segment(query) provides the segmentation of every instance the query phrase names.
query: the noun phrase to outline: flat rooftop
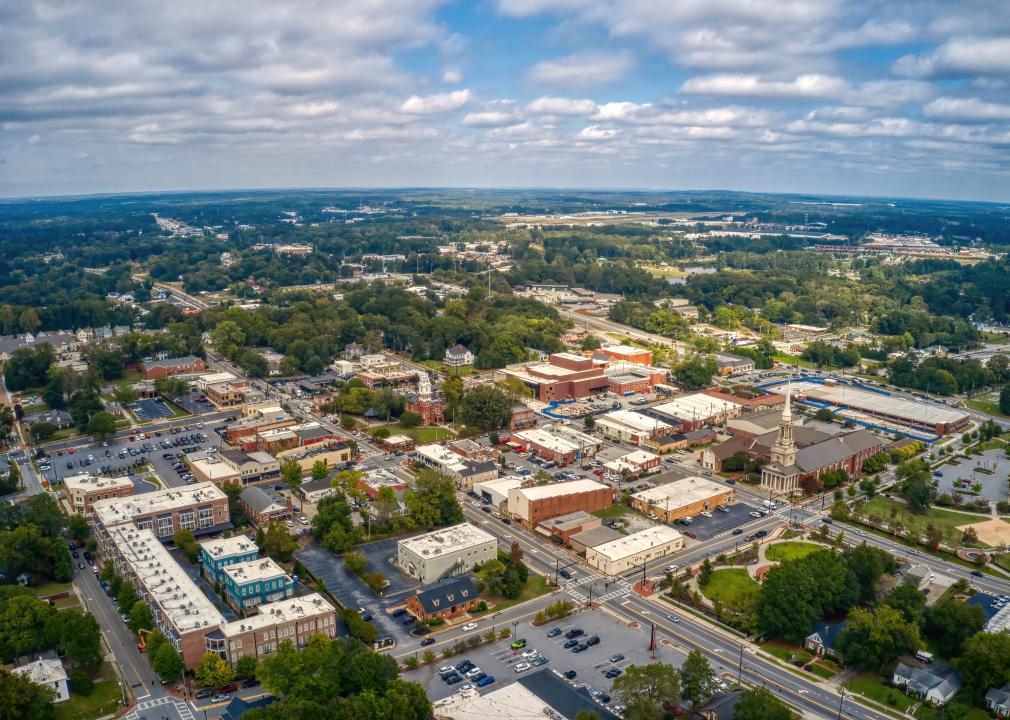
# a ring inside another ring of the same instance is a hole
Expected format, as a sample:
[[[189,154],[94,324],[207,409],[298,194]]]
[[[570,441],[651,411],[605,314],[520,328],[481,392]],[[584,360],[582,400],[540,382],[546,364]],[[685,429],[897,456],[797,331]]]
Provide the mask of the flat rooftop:
[[[111,539],[133,574],[139,578],[150,596],[177,630],[182,633],[198,630],[210,630],[224,622],[224,618],[189,576],[179,565],[150,529],[139,529],[131,525],[124,525],[110,529]]]
[[[682,538],[681,533],[670,527],[663,525],[657,525],[621,538],[593,547],[594,551],[613,561],[619,560]]]
[[[229,577],[238,585],[243,585],[251,582],[275,579],[281,577],[287,579],[288,575],[285,570],[269,557],[266,557],[226,566],[223,570],[224,574]]]
[[[641,432],[654,432],[659,430],[672,429],[672,426],[665,422],[630,410],[617,410],[605,414],[597,420],[609,420]]]
[[[244,535],[237,535],[229,538],[219,538],[202,541],[198,544],[212,557],[218,559],[247,554],[251,551],[256,551],[258,554],[258,548],[252,540]]]
[[[252,630],[259,630],[292,620],[316,616],[325,612],[335,612],[334,606],[318,593],[312,593],[304,596],[290,598],[272,603],[264,604],[258,607],[259,613],[253,616],[223,624],[220,630],[226,637],[239,635]]]
[[[97,477],[87,473],[76,475],[68,476],[63,479],[63,482],[68,491],[75,490],[94,491],[128,487],[133,488],[133,481],[128,476],[112,477]]]
[[[517,492],[522,493],[530,501],[554,497],[595,491],[603,489],[611,489],[607,486],[593,480],[583,479],[571,481],[517,489]]]
[[[497,542],[493,536],[481,529],[469,523],[461,524],[437,530],[418,536],[399,541],[399,546],[409,550],[419,556],[426,558],[432,558],[491,542]]]
[[[514,433],[514,436],[519,438],[525,441],[548,449],[553,452],[564,454],[579,451],[582,447],[577,443],[542,429],[535,428]]]
[[[714,496],[730,492],[731,488],[699,476],[691,476],[633,494],[632,497],[664,509],[672,509],[704,501]]]
[[[93,512],[105,527],[131,522],[134,517],[158,513],[166,513],[177,509],[211,503],[215,501],[227,500],[226,494],[211,482],[204,482],[181,488],[171,488],[144,494],[119,498],[112,498],[96,501],[93,505]]]
[[[465,469],[465,465],[461,456],[444,446],[436,444],[429,444],[416,447],[413,452],[425,458],[434,463],[451,469],[460,470]]]
[[[697,393],[679,397],[659,405],[653,406],[652,410],[685,421],[703,420],[712,416],[721,414],[741,408],[742,404],[718,398],[702,393]]]
[[[841,385],[830,385],[802,381],[791,384],[793,394],[872,413],[892,416],[924,424],[955,424],[961,422],[967,417],[967,413],[947,407],[939,407],[934,404],[905,399]],[[767,389],[778,394],[785,394],[787,386],[785,384]]]

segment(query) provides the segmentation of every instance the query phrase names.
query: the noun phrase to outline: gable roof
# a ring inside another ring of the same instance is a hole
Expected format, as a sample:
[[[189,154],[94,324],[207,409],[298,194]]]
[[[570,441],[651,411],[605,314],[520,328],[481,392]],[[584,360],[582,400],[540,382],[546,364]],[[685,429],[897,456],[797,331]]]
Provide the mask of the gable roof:
[[[424,611],[430,614],[448,610],[455,606],[478,598],[479,594],[469,577],[462,577],[433,587],[418,594],[416,598]]]
[[[258,486],[249,486],[242,490],[240,496],[241,500],[245,503],[257,513],[261,513],[269,509],[274,505],[279,505],[286,508],[287,504],[285,498],[271,488],[266,488]]]
[[[174,367],[184,365],[190,365],[199,359],[193,355],[188,355],[183,357],[145,360],[142,363],[145,369],[150,369],[156,367]]]
[[[807,638],[808,639],[816,635],[821,645],[827,649],[836,650],[837,645],[837,641],[841,632],[845,627],[845,620],[834,623],[819,622],[811,631]]]
[[[894,672],[894,678],[902,678],[906,681],[907,687],[915,692],[923,694],[934,690],[944,697],[948,696],[956,692],[961,686],[960,678],[953,666],[944,662],[939,662],[929,667],[913,667],[899,662]]]

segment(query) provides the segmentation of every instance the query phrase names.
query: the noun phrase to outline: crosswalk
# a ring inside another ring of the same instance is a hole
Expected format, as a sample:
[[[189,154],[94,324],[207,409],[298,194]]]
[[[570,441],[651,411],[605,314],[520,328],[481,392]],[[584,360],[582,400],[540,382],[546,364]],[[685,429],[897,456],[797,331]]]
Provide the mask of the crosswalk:
[[[150,716],[146,711],[161,707],[167,710],[164,706],[172,706],[178,716],[182,720],[195,720],[192,710],[189,704],[175,698],[166,696],[140,702],[128,713],[124,716],[126,720],[138,720]]]
[[[585,577],[580,577],[577,583],[570,582],[564,589],[565,593],[579,604],[584,604],[588,602],[588,589],[591,584],[595,585],[592,596],[594,602],[603,602],[622,597],[630,593],[632,588],[632,582],[624,578],[620,577],[612,579],[595,572]]]

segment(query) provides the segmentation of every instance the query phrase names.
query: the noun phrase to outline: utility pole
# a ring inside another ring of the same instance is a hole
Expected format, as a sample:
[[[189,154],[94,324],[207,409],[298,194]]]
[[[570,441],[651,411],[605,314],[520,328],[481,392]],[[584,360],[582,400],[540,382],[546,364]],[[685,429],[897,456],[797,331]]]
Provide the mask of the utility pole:
[[[843,707],[845,696],[845,689],[843,685],[840,689],[840,693],[841,692],[839,705],[837,719],[841,720]]]
[[[742,640],[739,645],[740,647],[738,667],[738,684],[742,684],[742,669],[744,648]]]

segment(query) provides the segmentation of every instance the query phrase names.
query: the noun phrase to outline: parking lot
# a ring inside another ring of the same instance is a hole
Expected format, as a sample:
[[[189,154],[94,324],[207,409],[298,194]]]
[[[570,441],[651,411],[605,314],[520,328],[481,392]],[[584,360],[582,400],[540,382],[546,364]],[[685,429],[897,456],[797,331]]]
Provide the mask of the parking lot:
[[[372,617],[371,621],[377,628],[379,638],[393,637],[398,644],[411,639],[410,632],[414,626],[404,624],[390,613],[393,607],[402,603],[419,586],[384,560],[389,555],[395,556],[397,539],[390,539],[356,548],[365,554],[369,572],[381,572],[390,582],[385,595],[379,598],[358,578],[345,569],[343,559],[339,557],[312,541],[296,554],[297,559],[314,575],[318,578],[345,608],[364,608]]]
[[[137,431],[132,441],[129,436],[83,447],[49,451],[48,466],[40,461],[40,469],[44,477],[52,484],[57,484],[65,477],[83,473],[116,475],[133,474],[138,466],[147,461],[168,486],[177,487],[187,483],[172,467],[179,461],[177,454],[218,447],[221,442],[219,435],[213,431],[222,421],[207,425],[197,420],[190,425],[180,424],[172,428],[150,433]],[[151,484],[137,482],[137,492],[145,492],[154,488]],[[162,456],[172,454],[171,459]]]
[[[740,528],[758,519],[751,516],[750,513],[760,511],[757,507],[740,502],[725,507],[725,511],[717,510],[711,512],[710,519],[700,515],[695,516],[690,526],[678,525],[677,527],[681,532],[693,534],[697,540],[707,540],[726,532],[730,532],[736,528]]]
[[[955,463],[942,465],[933,473],[940,493],[964,493],[971,492],[971,486],[976,483],[980,486],[979,497],[991,502],[995,502],[1007,499],[1007,476],[1010,469],[1010,461],[1002,450],[993,449],[976,456],[961,458]]]
[[[680,666],[686,654],[669,644],[661,644],[657,647],[654,660],[648,649],[650,634],[648,628],[638,626],[632,627],[599,610],[586,610],[566,619],[537,629],[528,624],[519,625],[513,638],[498,641],[445,660],[436,660],[433,664],[405,674],[405,679],[422,684],[432,700],[445,698],[471,682],[467,679],[449,686],[439,675],[438,668],[450,665],[456,666],[468,659],[483,672],[494,677],[496,682],[479,691],[491,691],[528,674],[553,670],[563,673],[574,671],[573,684],[608,693],[614,680],[605,676],[608,671],[625,669],[629,666],[661,662]],[[576,628],[584,632],[577,640],[585,646],[585,640],[595,635],[600,642],[577,653],[563,646],[571,641],[564,635]],[[516,671],[516,666],[522,663],[532,664],[532,657],[523,658],[523,653],[532,656],[532,650],[549,659],[545,664]],[[526,640],[525,648],[514,650],[510,647],[513,640]],[[491,627],[483,622],[477,632],[483,632]]]
[[[128,404],[127,407],[141,423],[156,420],[169,418],[173,416],[173,412],[163,400],[159,399],[142,399]]]

